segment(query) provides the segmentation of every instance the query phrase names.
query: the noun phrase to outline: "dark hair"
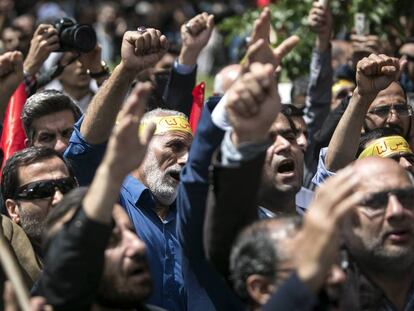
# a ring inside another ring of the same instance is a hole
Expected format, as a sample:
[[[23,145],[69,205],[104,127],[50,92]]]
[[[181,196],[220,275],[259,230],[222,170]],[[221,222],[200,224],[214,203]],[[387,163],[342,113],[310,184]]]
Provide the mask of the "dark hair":
[[[49,148],[39,147],[30,147],[15,153],[7,160],[2,172],[1,189],[2,195],[4,201],[8,199],[13,198],[20,184],[18,176],[18,171],[19,167],[29,165],[33,163],[39,162],[43,160],[52,158],[53,157],[57,157],[63,161],[66,165],[68,169],[70,177],[74,176],[73,170],[67,161],[58,153],[54,150]]]
[[[274,239],[270,236],[273,231],[270,226],[273,223],[277,222],[281,225],[280,229],[286,229],[291,226],[295,230],[300,226],[300,219],[297,217],[282,217],[277,219],[268,219],[257,221],[242,231],[236,240],[233,246],[230,257],[230,265],[231,279],[235,290],[242,300],[246,302],[252,302],[246,287],[246,280],[250,275],[257,274],[267,277],[272,280],[276,281],[276,276],[278,262],[284,258],[283,251],[278,249],[276,245],[278,239]]]
[[[356,155],[356,159],[361,154],[370,142],[376,139],[383,137],[393,136],[396,135],[401,136],[397,130],[393,128],[387,127],[383,127],[381,128],[376,128],[362,134],[360,139],[359,144]]]
[[[55,90],[45,90],[40,92],[36,93],[28,98],[23,108],[21,117],[23,125],[27,138],[31,141],[35,134],[32,129],[32,125],[33,121],[43,116],[62,111],[67,110],[72,112],[76,123],[82,114],[80,109],[71,97],[59,91]]]
[[[304,115],[304,113],[302,109],[300,109],[294,105],[290,104],[283,104],[281,109],[282,113],[286,116],[294,117],[297,116],[303,117]]]

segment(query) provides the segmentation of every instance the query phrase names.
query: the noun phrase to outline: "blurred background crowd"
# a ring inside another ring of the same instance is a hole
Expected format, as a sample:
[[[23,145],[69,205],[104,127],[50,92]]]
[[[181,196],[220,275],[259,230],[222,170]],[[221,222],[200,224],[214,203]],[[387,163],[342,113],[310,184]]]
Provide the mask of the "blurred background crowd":
[[[69,1],[65,0],[58,1],[0,0],[0,9],[1,51],[21,50],[25,56],[37,24],[44,23],[52,23],[64,16],[74,17],[78,23],[94,25],[99,42],[102,47],[102,58],[112,68],[120,61],[120,46],[123,33],[128,29],[134,29],[138,26],[149,26],[161,30],[168,38],[172,55],[169,64],[179,52],[180,44],[180,26],[201,11],[214,14],[216,27],[211,40],[200,56],[198,62],[198,78],[207,82],[207,95],[211,94],[213,87],[212,77],[225,65],[239,62],[245,51],[253,21],[258,17],[261,7],[268,5],[272,11],[273,38],[271,42],[275,45],[290,35],[297,34],[301,39],[299,46],[284,59],[282,82],[293,82],[282,87],[288,94],[293,83],[298,94],[305,92],[311,52],[314,42],[315,34],[309,31],[306,17],[312,4],[311,0],[298,1],[274,0],[191,1],[187,0],[153,1],[126,0],[118,1],[84,0]],[[381,51],[388,55],[398,56],[398,50],[404,41],[414,34],[414,3],[408,0],[392,1],[333,0],[330,4],[333,17],[333,68],[352,60],[352,44],[357,45],[360,51]],[[364,28],[361,32],[365,35],[375,35],[374,39],[367,42],[363,40],[351,40],[351,34],[360,31],[356,15],[362,12]],[[291,102],[289,95],[282,94],[283,102]],[[336,77],[342,78],[344,71],[338,71]]]

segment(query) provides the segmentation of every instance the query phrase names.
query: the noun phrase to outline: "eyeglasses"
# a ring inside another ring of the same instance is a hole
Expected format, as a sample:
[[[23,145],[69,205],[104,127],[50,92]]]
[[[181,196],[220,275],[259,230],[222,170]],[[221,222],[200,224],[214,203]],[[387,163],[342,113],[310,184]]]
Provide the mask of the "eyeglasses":
[[[67,193],[78,186],[76,179],[72,177],[67,177],[59,179],[51,180],[45,180],[32,182],[22,186],[18,188],[14,197],[15,199],[26,200],[42,199],[52,197],[55,193],[57,188],[63,195]]]
[[[388,105],[377,107],[368,112],[369,114],[373,114],[377,116],[382,119],[387,118],[392,108],[398,116],[402,117],[411,116],[412,112],[412,110],[410,106],[406,104],[395,104],[393,105]]]
[[[363,210],[367,212],[371,216],[375,216],[380,215],[384,213],[390,196],[392,195],[396,196],[398,200],[404,208],[414,209],[414,187],[406,187],[404,188],[398,188],[379,192],[373,193],[365,200],[361,204]]]

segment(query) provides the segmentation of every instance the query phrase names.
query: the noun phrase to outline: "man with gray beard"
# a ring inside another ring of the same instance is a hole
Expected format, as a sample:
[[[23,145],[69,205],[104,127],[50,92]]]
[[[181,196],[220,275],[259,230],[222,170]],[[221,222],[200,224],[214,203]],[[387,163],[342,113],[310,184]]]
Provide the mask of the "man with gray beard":
[[[414,304],[414,189],[412,176],[393,160],[376,157],[370,157],[356,162],[354,166],[356,177],[359,181],[354,190],[366,193],[366,198],[345,220],[343,224],[343,233],[346,246],[351,257],[355,263],[350,271],[355,273],[355,277],[349,277],[354,280],[359,299],[359,306],[361,310],[414,310]]]

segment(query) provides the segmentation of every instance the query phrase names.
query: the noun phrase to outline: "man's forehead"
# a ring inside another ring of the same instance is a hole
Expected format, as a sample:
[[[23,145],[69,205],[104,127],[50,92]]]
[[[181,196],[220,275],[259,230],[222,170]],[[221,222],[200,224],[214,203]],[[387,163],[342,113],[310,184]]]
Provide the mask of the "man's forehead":
[[[363,160],[359,160],[356,161],[356,173],[360,179],[356,190],[364,192],[375,192],[402,187],[409,186],[411,183],[406,171],[393,160],[376,157],[370,157],[373,159],[367,158]]]
[[[153,139],[155,142],[164,143],[168,143],[169,141],[180,140],[186,143],[191,144],[193,137],[191,134],[185,132],[179,131],[170,131],[165,133],[161,134],[154,135]]]
[[[272,132],[278,132],[283,131],[292,130],[292,129],[291,125],[286,116],[281,113],[280,112],[274,123],[272,124],[271,129]]]
[[[31,125],[32,128],[37,131],[49,131],[53,132],[57,129],[64,130],[62,129],[72,128],[75,122],[75,119],[72,111],[68,110],[61,110],[63,111],[55,112],[51,113],[40,117],[34,120]]]
[[[384,90],[380,91],[377,96],[374,100],[371,106],[379,106],[397,104],[406,104],[406,99],[404,91],[398,83],[392,83],[389,87]]]
[[[67,167],[63,160],[56,156],[55,156],[26,165],[20,166],[18,169],[18,177],[21,185],[40,180],[51,179],[56,179],[65,177],[69,176],[69,172]]]

